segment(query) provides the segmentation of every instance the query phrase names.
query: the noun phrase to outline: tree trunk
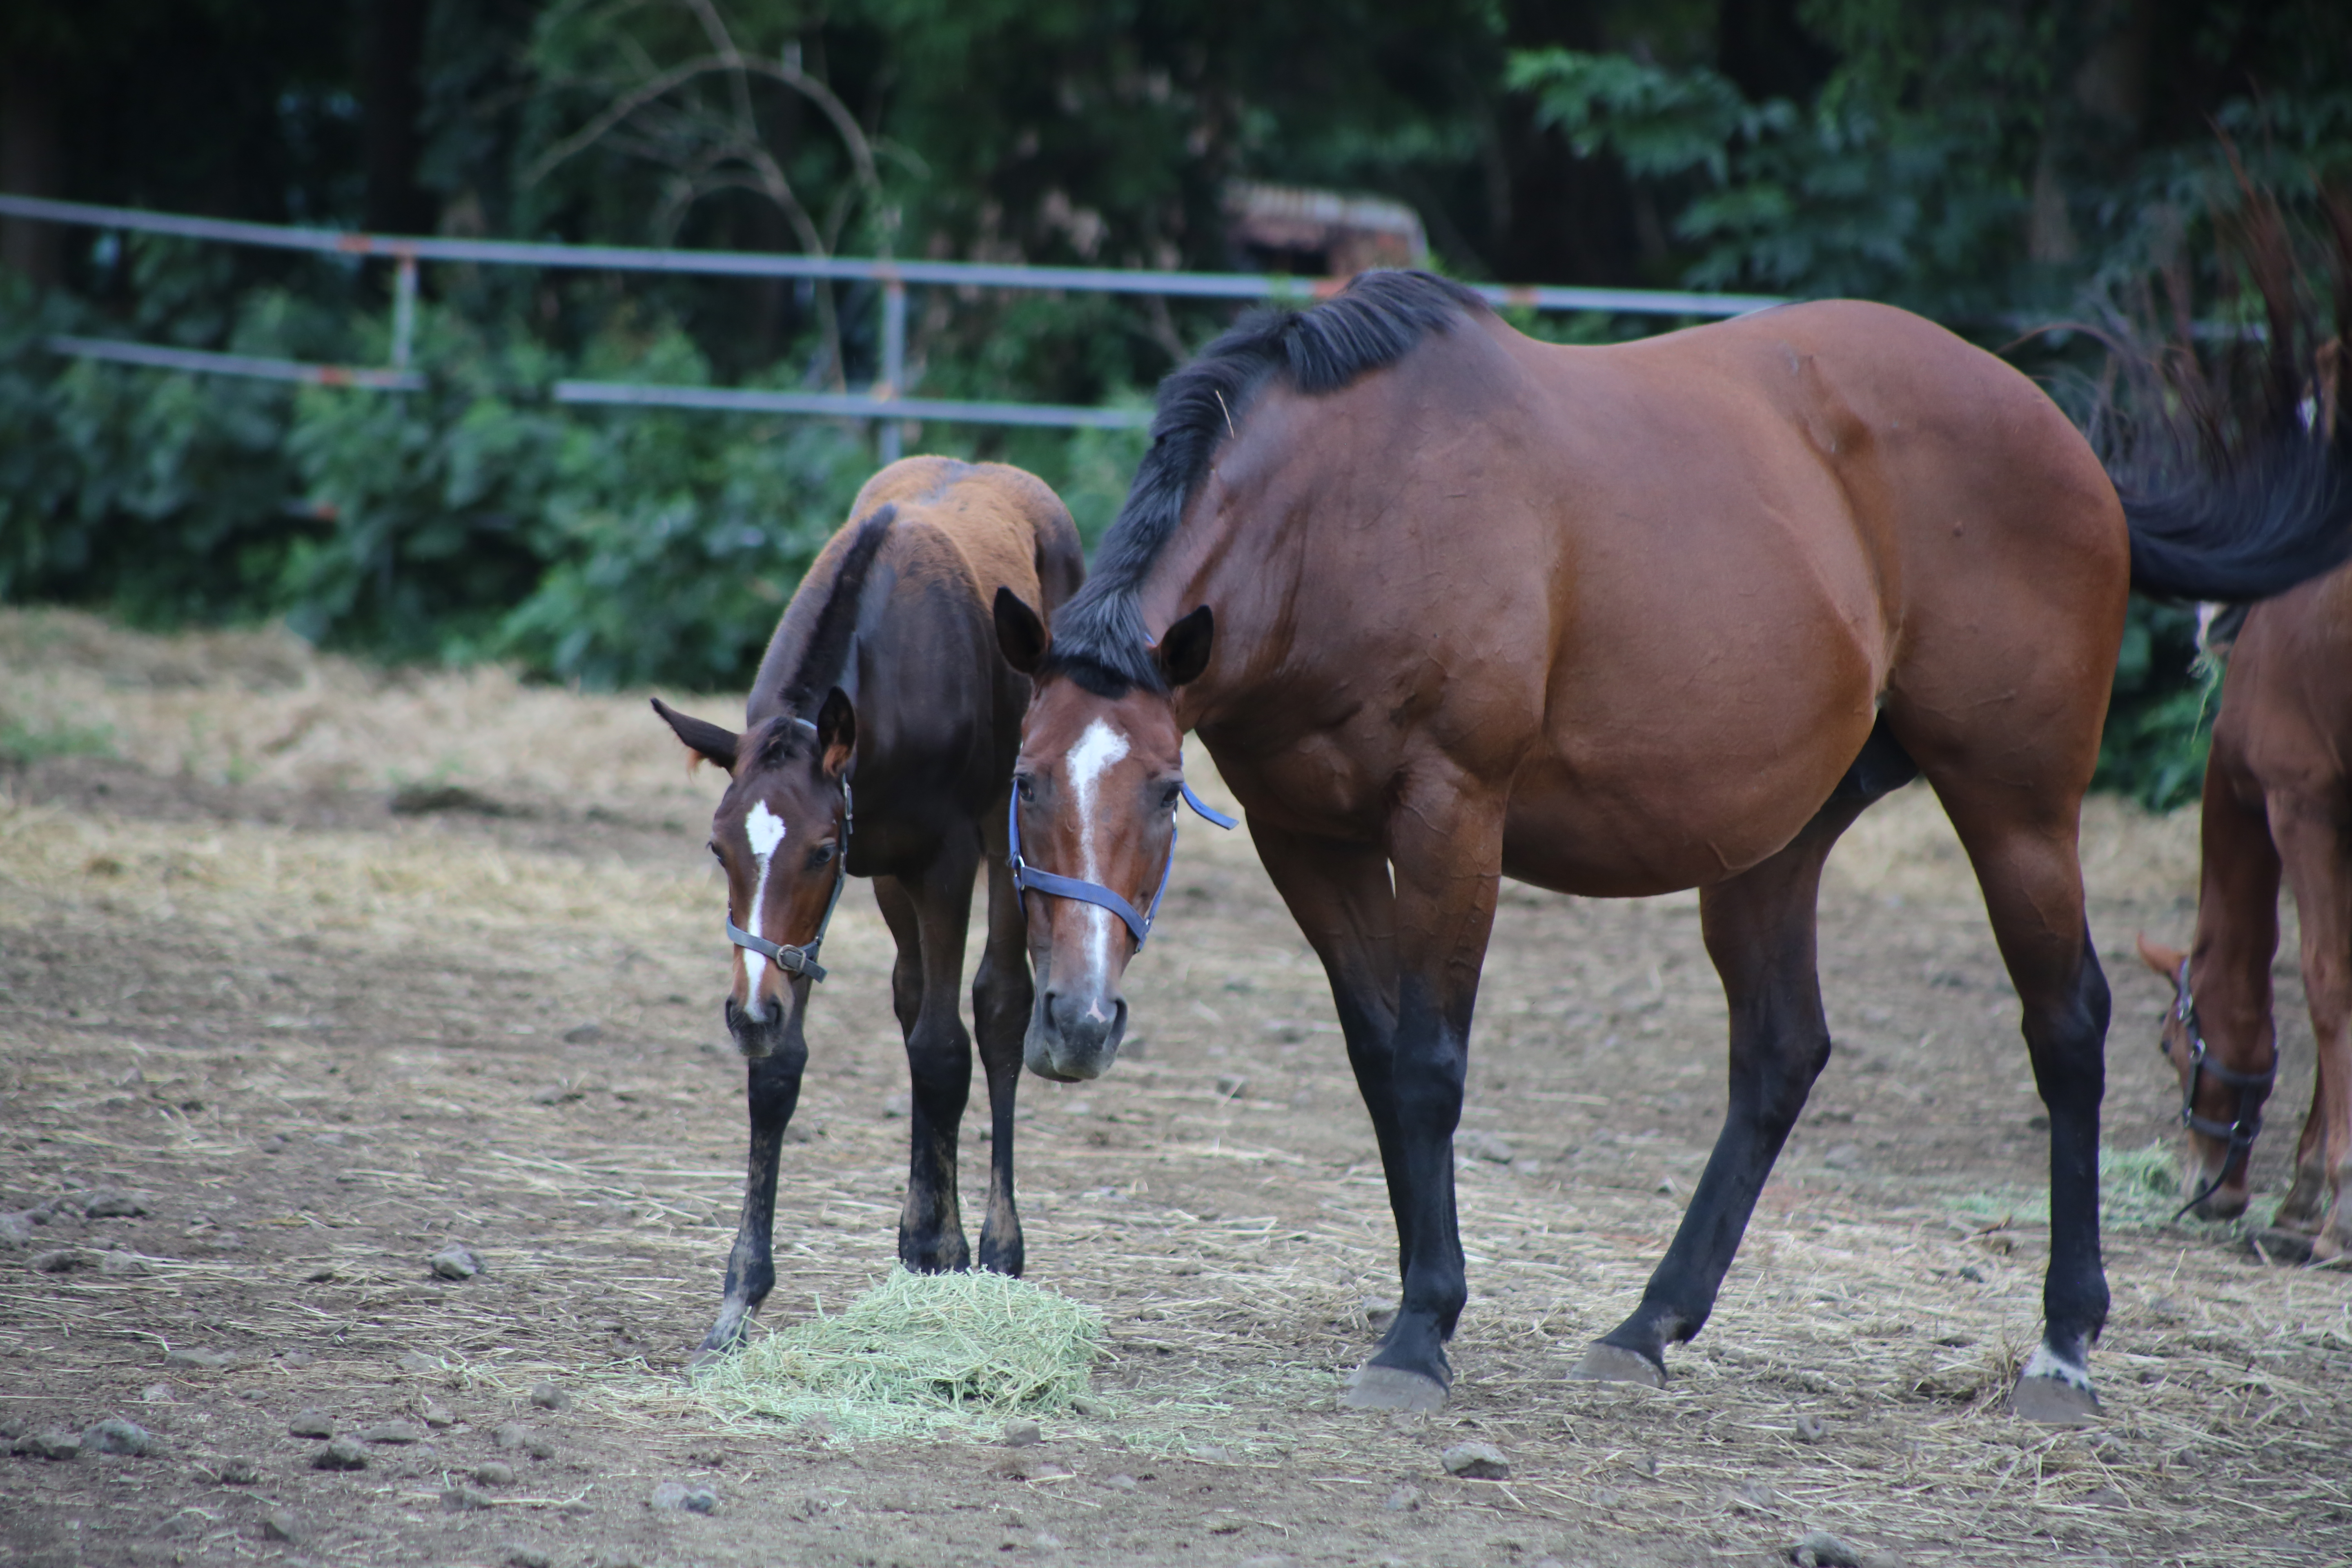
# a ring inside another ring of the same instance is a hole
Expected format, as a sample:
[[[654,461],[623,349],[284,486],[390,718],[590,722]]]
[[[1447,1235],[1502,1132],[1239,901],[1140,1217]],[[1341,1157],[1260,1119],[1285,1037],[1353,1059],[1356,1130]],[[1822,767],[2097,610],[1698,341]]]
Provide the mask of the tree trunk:
[[[17,195],[49,196],[58,195],[61,163],[60,101],[51,78],[37,62],[15,54],[0,62],[0,188]],[[63,230],[57,225],[19,220],[0,221],[0,264],[16,269],[41,287],[57,284],[61,275]]]

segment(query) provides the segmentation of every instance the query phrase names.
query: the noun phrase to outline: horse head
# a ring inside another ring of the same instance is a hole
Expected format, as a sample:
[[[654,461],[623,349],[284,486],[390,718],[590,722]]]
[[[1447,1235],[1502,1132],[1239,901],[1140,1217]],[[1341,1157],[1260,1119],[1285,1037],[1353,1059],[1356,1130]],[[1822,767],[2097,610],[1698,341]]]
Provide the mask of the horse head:
[[[2203,1177],[2195,1196],[2182,1208],[2206,1219],[2230,1219],[2243,1213],[2248,1205],[2251,1151],[2261,1126],[2261,1110],[2275,1079],[2276,1057],[2267,1037],[2254,1041],[2231,1040],[2216,1045],[2209,1040],[2191,986],[2189,955],[2151,942],[2142,934],[2137,943],[2143,963],[2171,984],[2174,997],[2159,1035],[2158,1048],[2179,1075],[2183,1100],[2180,1116]],[[2261,1051],[2269,1057],[2268,1066],[2253,1071],[2244,1059]]]
[[[1036,993],[1024,1048],[1029,1069],[1050,1079],[1070,1081],[1097,1078],[1115,1063],[1129,1009],[1120,989],[1126,966],[1142,944],[1172,861],[1176,810],[1186,796],[1173,693],[1207,667],[1213,635],[1212,612],[1203,605],[1174,623],[1151,651],[1161,686],[1155,690],[1108,675],[1087,662],[1058,662],[1045,626],[1032,609],[1008,590],[999,590],[994,607],[1000,647],[1011,666],[1036,681],[1023,728],[1009,811],[1016,880],[1023,889]]]
[[[734,974],[725,1016],[739,1050],[749,1060],[767,1057],[783,1037],[793,1009],[793,980],[822,977],[813,962],[843,878],[850,816],[846,773],[856,745],[856,721],[849,698],[837,687],[830,691],[813,723],[786,713],[739,733],[675,711],[656,699],[652,705],[696,759],[717,763],[731,779],[714,813],[709,847],[726,875]]]

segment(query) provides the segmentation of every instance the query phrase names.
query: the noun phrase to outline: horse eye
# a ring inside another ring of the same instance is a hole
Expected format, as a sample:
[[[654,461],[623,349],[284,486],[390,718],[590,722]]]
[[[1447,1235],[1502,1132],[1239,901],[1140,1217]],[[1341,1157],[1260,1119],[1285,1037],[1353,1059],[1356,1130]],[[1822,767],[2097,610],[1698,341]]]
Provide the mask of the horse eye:
[[[831,842],[815,847],[809,855],[807,864],[812,869],[824,866],[832,860],[836,848]]]
[[[1032,775],[1022,774],[1015,777],[1014,782],[1016,792],[1024,804],[1033,804],[1034,799],[1034,779]]]
[[[717,843],[713,840],[707,842],[706,847],[715,858],[719,859],[723,863],[724,858],[723,854]]]
[[[1162,804],[1165,808],[1173,810],[1181,798],[1182,786],[1180,783],[1169,783],[1162,788]]]

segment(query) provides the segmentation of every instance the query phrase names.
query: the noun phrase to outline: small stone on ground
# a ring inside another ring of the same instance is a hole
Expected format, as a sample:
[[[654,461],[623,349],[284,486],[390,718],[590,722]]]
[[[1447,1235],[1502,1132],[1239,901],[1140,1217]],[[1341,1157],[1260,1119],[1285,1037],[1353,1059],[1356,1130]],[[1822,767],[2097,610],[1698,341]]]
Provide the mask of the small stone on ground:
[[[415,1425],[404,1422],[394,1421],[371,1426],[362,1434],[362,1440],[368,1443],[394,1446],[412,1445],[421,1441],[425,1436],[424,1430]]]
[[[240,1458],[227,1458],[217,1461],[216,1477],[221,1485],[247,1486],[258,1483],[261,1479],[261,1469],[253,1460]]]
[[[263,1523],[263,1533],[267,1539],[291,1543],[299,1543],[305,1533],[299,1521],[289,1510],[279,1509],[268,1512]]]
[[[82,1436],[71,1431],[52,1430],[28,1434],[16,1439],[13,1448],[16,1453],[50,1460],[71,1460],[79,1457],[82,1449]]]
[[[299,1412],[289,1422],[288,1431],[291,1436],[324,1439],[334,1436],[334,1426],[331,1416],[323,1410],[310,1406]]]
[[[1830,1532],[1815,1531],[1801,1536],[1791,1548],[1790,1559],[1800,1568],[1864,1568],[1865,1559],[1857,1549]]]
[[[677,1481],[663,1482],[655,1489],[648,1500],[648,1506],[658,1510],[681,1511],[707,1515],[717,1512],[719,1500],[714,1491],[705,1487],[690,1487]]]
[[[354,1438],[334,1438],[314,1457],[311,1468],[323,1470],[353,1471],[366,1468],[370,1460],[362,1447]]]
[[[146,1429],[127,1420],[109,1418],[87,1427],[81,1436],[81,1445],[87,1450],[98,1453],[141,1457],[153,1452],[156,1447],[155,1440]]]
[[[1509,1464],[1500,1450],[1491,1444],[1474,1441],[1456,1445],[1446,1449],[1441,1457],[1441,1462],[1448,1473],[1464,1479],[1495,1480],[1506,1479],[1509,1473]]]
[[[1013,1420],[1005,1424],[1002,1435],[1002,1440],[1005,1447],[1020,1447],[1036,1444],[1043,1440],[1042,1429],[1036,1422],[1029,1420]]]
[[[440,1278],[457,1280],[470,1279],[481,1271],[482,1266],[477,1255],[462,1245],[453,1244],[433,1254],[428,1261],[434,1274]]]
[[[1388,1511],[1403,1512],[1418,1510],[1423,1495],[1419,1488],[1407,1484],[1396,1487],[1389,1495],[1384,1505]]]
[[[530,1399],[534,1405],[551,1410],[564,1410],[572,1404],[570,1394],[551,1383],[542,1382],[534,1385],[530,1392]]]
[[[499,1461],[487,1461],[477,1467],[472,1473],[475,1481],[481,1486],[508,1486],[514,1484],[516,1473],[510,1466]]]

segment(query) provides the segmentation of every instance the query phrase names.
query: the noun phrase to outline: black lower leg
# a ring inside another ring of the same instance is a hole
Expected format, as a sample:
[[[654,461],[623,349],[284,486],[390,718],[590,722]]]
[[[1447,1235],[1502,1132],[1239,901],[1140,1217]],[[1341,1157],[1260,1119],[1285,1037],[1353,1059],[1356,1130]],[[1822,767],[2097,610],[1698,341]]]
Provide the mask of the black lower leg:
[[[2108,987],[2086,932],[2081,971],[2071,995],[2044,1009],[2028,1012],[2025,1029],[2036,1080],[2051,1121],[2052,1254],[2044,1288],[2045,1346],[2078,1371],[2086,1366],[2088,1352],[2104,1327],[2110,1302],[2101,1256],[2098,1182],[2099,1121],[2104,1090],[2104,1043],[2111,1009]]]
[[[1453,1143],[1460,1115],[1467,1060],[1468,1008],[1459,1019],[1445,1016],[1417,977],[1407,976],[1401,988],[1399,1015],[1389,1068],[1394,1154],[1383,1146],[1392,1207],[1397,1211],[1402,1247],[1402,1297],[1399,1310],[1370,1364],[1418,1374],[1445,1385],[1452,1375],[1443,1345],[1451,1338],[1466,1299],[1466,1277],[1457,1225]]]
[[[969,1268],[970,1253],[961,1219],[957,1176],[957,1145],[961,1119],[968,1100],[971,1068],[971,1041],[952,1012],[934,1018],[927,1008],[907,1045],[912,1087],[908,1184],[899,1227],[898,1252],[903,1266],[914,1272],[949,1272]],[[945,991],[950,1009],[954,1006],[955,990]]]
[[[748,1065],[747,1089],[750,1131],[746,1184],[737,1235],[730,1255],[720,1315],[698,1347],[705,1354],[732,1349],[740,1342],[747,1321],[773,1287],[772,1227],[781,1143],[796,1103],[806,1059],[805,1043],[795,1028],[777,1049]]]
[[[979,1264],[982,1268],[1018,1278],[1025,1265],[1025,1247],[1014,1194],[1014,1112],[1022,1063],[1022,1037],[1034,996],[1025,962],[1017,956],[1003,960],[992,952],[984,957],[974,984],[974,1012],[979,1050],[990,1100],[991,1130],[989,1195],[980,1237]]]

